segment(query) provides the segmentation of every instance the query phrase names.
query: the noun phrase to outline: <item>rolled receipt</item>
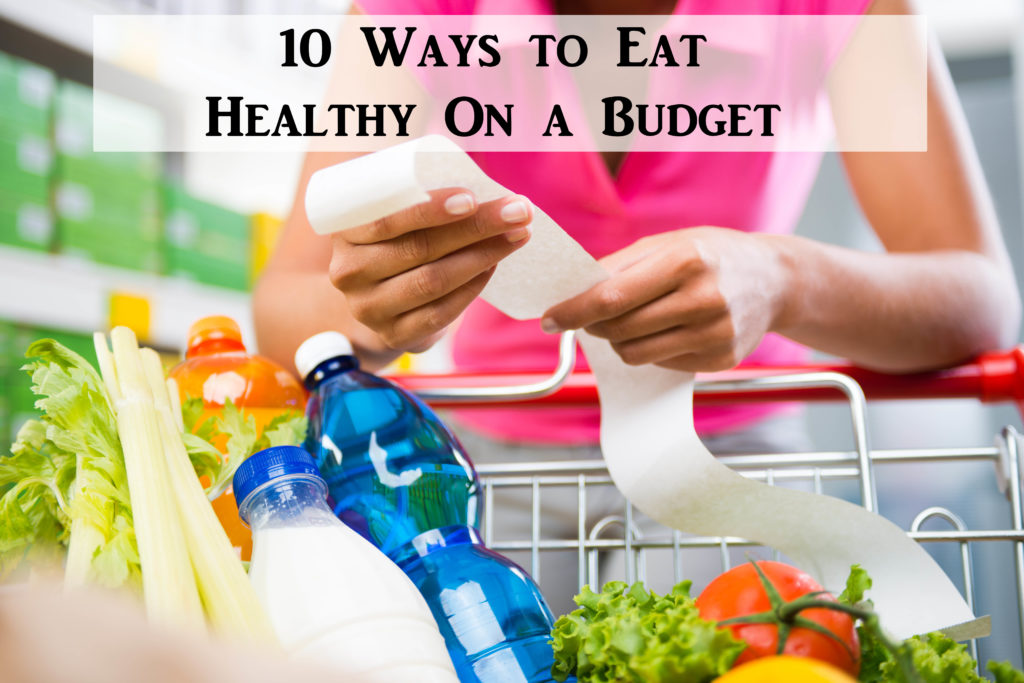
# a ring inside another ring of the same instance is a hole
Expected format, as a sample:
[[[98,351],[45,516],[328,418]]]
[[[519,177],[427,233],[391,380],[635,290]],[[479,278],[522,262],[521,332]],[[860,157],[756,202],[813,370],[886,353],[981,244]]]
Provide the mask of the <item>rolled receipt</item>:
[[[618,489],[642,512],[664,525],[689,533],[712,536],[739,536],[777,549],[832,591],[843,587],[851,565],[861,564],[875,580],[870,595],[886,629],[899,638],[944,629],[961,639],[988,635],[989,619],[977,619],[945,573],[918,544],[891,522],[856,505],[828,496],[768,486],[741,476],[720,463],[704,446],[694,431],[692,415],[693,374],[650,366],[634,367],[623,364],[608,342],[582,333],[581,345],[596,378],[601,402],[601,446],[611,476]],[[464,186],[482,203],[513,194],[485,175],[457,145],[442,136],[427,136],[322,170],[311,177],[306,196],[306,211],[313,229],[322,235],[340,232],[428,200],[427,190]],[[501,262],[481,296],[507,315],[519,319],[538,318],[551,306],[581,293],[609,276],[600,264],[541,210],[535,207],[531,241]]]

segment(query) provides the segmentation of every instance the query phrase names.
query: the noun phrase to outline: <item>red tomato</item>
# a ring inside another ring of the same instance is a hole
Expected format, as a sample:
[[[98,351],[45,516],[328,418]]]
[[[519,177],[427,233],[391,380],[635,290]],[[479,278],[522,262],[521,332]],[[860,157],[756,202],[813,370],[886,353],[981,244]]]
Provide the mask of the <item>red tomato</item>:
[[[799,612],[797,616],[816,623],[832,632],[846,647],[830,637],[805,627],[793,626],[782,652],[787,655],[813,658],[830,664],[854,676],[858,674],[860,662],[859,646],[853,618],[841,612],[824,608],[810,608]],[[719,621],[772,611],[774,607],[753,565],[746,563],[722,574],[709,584],[695,601],[702,619]],[[807,574],[793,567],[779,562],[762,561],[757,564],[785,603],[812,592],[823,591],[821,587]],[[747,647],[736,661],[736,666],[763,657],[776,655],[779,638],[778,624],[773,623],[727,625],[735,637],[746,642]],[[818,599],[834,601],[834,596],[823,594]]]

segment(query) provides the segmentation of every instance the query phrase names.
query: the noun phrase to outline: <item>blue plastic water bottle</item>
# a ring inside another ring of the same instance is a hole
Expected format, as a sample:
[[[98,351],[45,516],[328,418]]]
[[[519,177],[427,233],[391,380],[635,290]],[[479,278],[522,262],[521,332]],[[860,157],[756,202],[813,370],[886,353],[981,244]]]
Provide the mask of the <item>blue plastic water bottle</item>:
[[[349,341],[341,334],[329,331],[310,338],[296,352],[296,365],[311,393],[307,407],[309,426],[306,448],[313,454],[329,489],[329,504],[341,519],[383,551],[404,570],[424,596],[437,621],[461,681],[532,683],[551,680],[552,650],[548,644],[553,618],[535,583],[519,566],[484,546],[477,529],[479,484],[474,468],[454,435],[424,403],[389,381],[360,370]]]

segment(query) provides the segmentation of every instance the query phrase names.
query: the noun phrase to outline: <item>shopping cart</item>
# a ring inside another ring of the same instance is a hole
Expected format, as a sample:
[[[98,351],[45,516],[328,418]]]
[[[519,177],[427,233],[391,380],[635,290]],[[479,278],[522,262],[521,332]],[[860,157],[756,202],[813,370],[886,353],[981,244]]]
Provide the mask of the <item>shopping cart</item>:
[[[1024,416],[1024,346],[1007,352],[989,354],[963,366],[939,372],[893,376],[844,365],[743,368],[695,383],[694,404],[767,401],[844,401],[848,406],[854,446],[848,451],[722,455],[719,460],[745,476],[773,485],[783,482],[802,482],[820,494],[828,481],[853,481],[858,489],[855,500],[869,510],[879,510],[875,469],[901,463],[924,463],[937,468],[953,463],[988,462],[994,470],[993,484],[1006,496],[1006,528],[969,529],[957,513],[945,506],[927,505],[915,518],[907,533],[921,544],[950,544],[958,550],[955,571],[945,566],[973,609],[976,601],[974,555],[980,543],[1006,545],[1006,565],[1013,564],[1015,579],[1011,580],[1008,565],[1002,609],[1017,609],[1013,622],[1019,629],[1011,648],[1024,656],[1024,516],[1022,512],[1021,452],[1018,432],[1010,425],[997,435],[993,446],[886,450],[870,448],[866,418],[866,400],[973,398],[987,403],[1014,402]],[[656,538],[640,534],[634,522],[635,511],[627,501],[622,512],[587,524],[587,499],[596,487],[613,486],[603,460],[488,464],[478,466],[484,490],[484,541],[498,552],[527,552],[532,575],[539,575],[542,553],[575,551],[579,584],[599,588],[602,553],[625,552],[625,580],[645,579],[647,550],[671,551],[674,580],[683,580],[684,554],[699,549],[717,549],[722,571],[728,569],[736,548],[748,550],[757,546],[741,538],[691,536],[674,530]],[[437,408],[530,405],[535,407],[597,405],[597,392],[593,375],[575,372],[576,341],[572,332],[562,335],[558,366],[553,373],[501,373],[398,376],[394,379]],[[533,504],[530,538],[496,539],[493,532],[495,490],[503,488],[526,490]],[[545,490],[573,487],[578,505],[578,524],[573,537],[551,539],[540,534]],[[928,521],[944,523],[946,530],[924,530]],[[972,655],[978,656],[978,643],[971,641]]]

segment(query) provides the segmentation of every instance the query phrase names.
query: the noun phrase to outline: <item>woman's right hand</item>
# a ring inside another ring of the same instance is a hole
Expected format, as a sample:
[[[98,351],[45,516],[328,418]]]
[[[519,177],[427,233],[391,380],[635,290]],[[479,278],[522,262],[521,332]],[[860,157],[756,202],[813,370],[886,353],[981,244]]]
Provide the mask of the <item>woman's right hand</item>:
[[[498,262],[525,244],[530,236],[531,204],[526,198],[515,195],[481,204],[464,188],[450,188],[431,192],[429,201],[334,235],[330,274],[331,283],[345,295],[349,311],[355,319],[376,333],[387,350],[419,352],[430,348],[484,288]]]

